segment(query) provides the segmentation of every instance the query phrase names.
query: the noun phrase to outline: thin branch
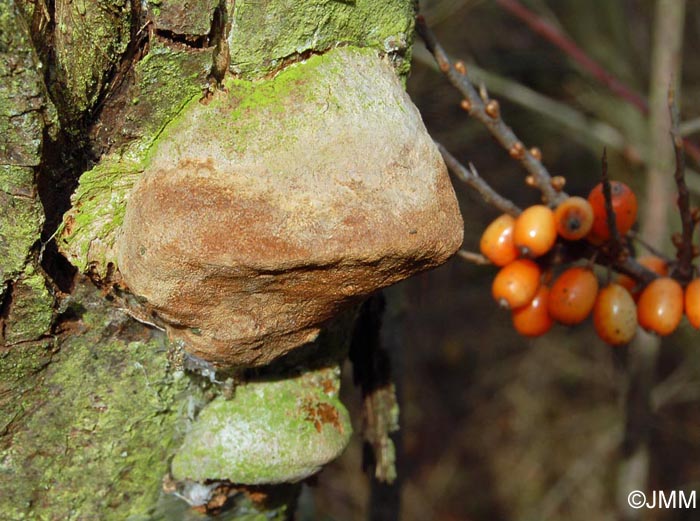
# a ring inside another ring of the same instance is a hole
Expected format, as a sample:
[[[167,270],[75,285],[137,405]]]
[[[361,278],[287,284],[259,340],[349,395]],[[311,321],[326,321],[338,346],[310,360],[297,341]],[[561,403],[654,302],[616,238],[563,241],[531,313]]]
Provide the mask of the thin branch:
[[[682,66],[681,62],[685,11],[685,0],[657,0],[655,7],[649,97],[650,105],[648,137],[649,141],[649,164],[647,176],[647,198],[641,234],[655,247],[661,248],[667,236],[668,213],[667,206],[671,194],[668,172],[673,160],[673,151],[669,150],[667,97],[669,80],[678,79]],[[625,431],[617,485],[618,509],[617,517],[625,519],[641,519],[640,511],[631,509],[626,499],[629,490],[646,490],[649,484],[650,441],[653,423],[651,392],[657,380],[660,339],[639,330],[630,347],[627,360],[628,372],[625,402]]]
[[[637,242],[650,253],[655,256],[666,261],[667,264],[671,264],[673,261],[664,253],[660,249],[656,248],[644,239],[636,230],[630,230],[627,232],[627,236],[636,242]]]
[[[490,91],[502,97],[535,113],[540,117],[549,119],[556,124],[560,133],[595,150],[599,150],[601,145],[606,146],[621,153],[632,163],[639,163],[642,159],[641,153],[634,144],[628,143],[624,135],[617,129],[611,125],[601,120],[592,118],[566,104],[544,95],[512,79],[485,70],[470,62],[466,66],[472,79],[477,83],[483,81]],[[435,70],[439,70],[432,56],[424,46],[417,46],[412,56],[415,60]]]
[[[462,62],[457,69],[438,41],[434,34],[427,25],[423,17],[419,15],[416,22],[416,29],[437,62],[440,69],[452,84],[465,97],[461,105],[473,117],[485,125],[494,137],[513,158],[518,160],[533,178],[536,186],[542,193],[545,201],[551,204],[555,204],[563,199],[567,195],[555,191],[550,184],[551,176],[542,163],[531,154],[523,145],[509,126],[501,119],[498,104],[495,100],[484,101],[464,73],[464,67]]]
[[[596,150],[600,150],[600,145],[607,146],[619,151],[631,160],[639,163],[641,155],[639,151],[635,150],[635,146],[627,142],[625,137],[618,129],[603,121],[597,120],[566,104],[555,100],[506,77],[482,69],[470,63],[468,69],[472,78],[476,81],[484,81],[491,91],[515,103],[535,112],[540,116],[550,119],[558,125],[562,134],[570,138],[583,143]]]
[[[629,257],[623,260],[603,259],[599,258],[597,262],[602,265],[609,265],[614,268],[617,272],[627,275],[640,282],[645,286],[655,279],[659,277],[659,275],[638,263],[633,257]]]
[[[675,161],[676,166],[674,176],[678,192],[677,200],[682,226],[682,240],[677,250],[678,262],[674,274],[683,282],[688,282],[692,276],[693,243],[692,245],[694,225],[690,207],[690,200],[688,188],[685,182],[685,158],[682,140],[679,131],[679,111],[674,88],[670,87],[668,94],[668,103],[671,116],[671,135],[674,147]]]
[[[479,175],[474,166],[470,162],[469,169],[463,165],[439,143],[436,144],[451,172],[461,180],[477,191],[485,201],[503,212],[517,217],[522,212],[516,205],[493,190]],[[645,285],[659,276],[640,264],[632,257],[621,259],[619,255],[611,249],[610,252],[603,253],[591,245],[586,243],[583,247],[585,251],[569,252],[569,254],[575,254],[577,258],[590,258],[595,256],[597,263],[603,266],[608,266],[641,282]],[[478,265],[491,264],[487,259],[479,254],[460,249],[458,255],[469,262]]]
[[[526,24],[536,33],[564,52],[597,80],[614,94],[632,105],[645,115],[649,114],[649,105],[646,99],[615,77],[589,56],[572,40],[559,29],[525,7],[517,0],[496,0],[499,5]],[[687,138],[683,138],[683,145],[686,152],[696,163],[700,163],[700,148]]]
[[[436,143],[438,149],[442,155],[450,171],[463,182],[477,191],[486,203],[490,204],[503,212],[516,217],[521,213],[521,209],[512,202],[499,194],[488,185],[478,173],[473,164],[469,163],[469,169],[463,165],[453,156],[440,143]]]
[[[563,51],[584,69],[616,95],[634,106],[645,115],[648,111],[648,104],[644,97],[633,91],[626,85],[611,74],[591,58],[572,40],[558,29],[528,9],[516,0],[496,0],[499,5],[525,23],[536,33]]]
[[[648,158],[643,155],[636,144],[627,142],[625,136],[618,130],[603,120],[594,119],[563,103],[557,101],[511,79],[485,70],[470,62],[467,67],[475,81],[483,81],[491,92],[494,92],[506,99],[536,113],[538,116],[552,120],[568,137],[598,151],[601,145],[621,153],[631,164],[648,163]],[[414,50],[413,59],[435,70],[440,71],[432,55],[424,46],[419,46]],[[689,190],[695,194],[700,194],[700,172],[686,168],[686,180]],[[685,136],[700,130],[700,117],[680,124],[681,135]],[[685,150],[695,159],[688,151],[688,142],[684,140]]]
[[[608,229],[609,230],[611,239],[609,243],[609,248],[613,256],[616,258],[622,249],[622,241],[616,223],[616,217],[612,202],[611,186],[608,173],[607,162],[607,152],[604,147],[602,158],[602,172],[601,176],[602,180],[603,195],[604,195]]]

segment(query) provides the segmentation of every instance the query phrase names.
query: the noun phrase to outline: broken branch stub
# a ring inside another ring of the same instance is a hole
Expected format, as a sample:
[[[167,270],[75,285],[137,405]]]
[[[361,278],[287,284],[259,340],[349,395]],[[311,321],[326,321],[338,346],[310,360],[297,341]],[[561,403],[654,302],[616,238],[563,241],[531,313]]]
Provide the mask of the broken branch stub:
[[[124,222],[117,244],[117,260],[124,282],[168,324],[170,335],[183,341],[187,351],[219,366],[260,366],[316,338],[323,325],[340,311],[378,289],[445,262],[461,245],[464,224],[442,159],[389,63],[372,51],[345,47],[288,67],[271,79],[255,82],[231,80],[206,103],[192,102],[164,131],[153,150],[143,174],[129,195]]]

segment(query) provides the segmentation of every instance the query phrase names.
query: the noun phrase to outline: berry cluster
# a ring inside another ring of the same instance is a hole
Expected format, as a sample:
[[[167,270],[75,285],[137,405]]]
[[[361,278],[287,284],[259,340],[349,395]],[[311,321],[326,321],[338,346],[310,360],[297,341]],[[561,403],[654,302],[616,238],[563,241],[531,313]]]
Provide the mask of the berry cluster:
[[[511,310],[513,325],[520,334],[530,337],[540,336],[549,331],[555,321],[570,326],[581,323],[592,314],[594,328],[601,339],[613,346],[629,343],[635,333],[638,325],[661,336],[671,334],[678,326],[684,313],[693,327],[700,328],[700,278],[693,279],[684,290],[678,281],[670,277],[668,263],[658,256],[641,256],[636,261],[659,277],[643,287],[635,279],[623,274],[601,288],[591,265],[567,267],[550,285],[551,251],[557,242],[585,241],[597,248],[605,248],[614,238],[615,231],[621,238],[633,227],[637,216],[637,200],[633,191],[622,182],[611,182],[609,196],[604,196],[604,183],[597,184],[586,199],[576,196],[568,197],[553,210],[544,205],[531,206],[515,217],[505,213],[493,221],[483,233],[480,243],[481,253],[500,269],[492,283],[492,295],[502,307]],[[614,226],[609,223],[609,214],[614,217]]]

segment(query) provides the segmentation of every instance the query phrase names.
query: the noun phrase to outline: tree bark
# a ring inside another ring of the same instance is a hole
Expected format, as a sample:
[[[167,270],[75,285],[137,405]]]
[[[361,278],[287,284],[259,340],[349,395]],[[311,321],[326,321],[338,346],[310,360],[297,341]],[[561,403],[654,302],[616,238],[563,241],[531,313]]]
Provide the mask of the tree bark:
[[[299,485],[285,484],[250,487],[224,482],[212,484],[175,483],[170,476],[170,463],[203,407],[219,394],[235,393],[236,374],[223,385],[186,369],[168,337],[145,317],[131,311],[129,296],[120,291],[117,270],[110,253],[129,190],[142,170],[143,158],[161,132],[193,97],[204,100],[231,74],[247,82],[266,77],[312,55],[325,53],[340,44],[373,49],[391,59],[398,75],[407,75],[415,6],[411,0],[309,1],[292,5],[284,0],[198,0],[185,4],[172,0],[133,1],[129,0],[12,0],[0,3],[0,199],[0,511],[4,519],[189,519],[190,505],[181,499],[207,495],[198,510],[215,513],[227,506],[229,519],[286,519],[292,515]],[[334,333],[324,336],[328,351],[344,351],[350,325],[345,317]]]

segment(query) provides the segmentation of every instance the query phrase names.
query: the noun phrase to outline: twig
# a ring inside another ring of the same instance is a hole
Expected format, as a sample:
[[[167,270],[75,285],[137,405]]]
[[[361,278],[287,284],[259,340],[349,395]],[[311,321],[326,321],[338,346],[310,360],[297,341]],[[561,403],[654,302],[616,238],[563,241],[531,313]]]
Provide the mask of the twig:
[[[470,62],[467,67],[470,77],[476,82],[483,81],[490,91],[535,113],[540,117],[553,120],[561,134],[598,151],[601,145],[606,146],[621,153],[631,162],[638,163],[642,160],[641,154],[633,144],[627,142],[625,137],[620,131],[609,124],[601,120],[594,119],[570,106],[540,93],[514,80],[485,70]],[[423,45],[415,49],[413,53],[414,60],[434,69],[439,70],[432,56]]]
[[[677,249],[678,263],[674,271],[673,275],[678,277],[682,282],[688,282],[692,276],[693,238],[694,223],[691,213],[688,187],[685,182],[685,158],[682,140],[679,131],[679,111],[672,85],[668,93],[668,104],[671,117],[671,135],[674,147],[675,159],[675,169],[674,178],[677,186],[678,194],[677,200],[682,226],[682,240]]]
[[[605,201],[605,205],[607,218],[607,224],[611,239],[608,246],[614,259],[622,251],[622,241],[616,223],[616,217],[612,202],[611,186],[608,174],[607,161],[607,152],[604,147],[602,158],[602,173],[601,173],[603,193]]]
[[[632,161],[639,162],[641,154],[635,149],[635,145],[630,144],[619,130],[604,121],[597,120],[566,104],[555,100],[506,77],[500,76],[470,63],[468,69],[472,78],[476,81],[483,81],[488,87],[491,92],[534,112],[539,116],[551,119],[559,128],[560,132],[570,138],[585,144],[597,150],[603,145],[619,151]]]
[[[655,256],[666,261],[669,265],[672,261],[668,256],[660,250],[649,243],[644,239],[641,236],[637,231],[633,230],[629,230],[627,233],[628,237],[642,245],[646,250]]]
[[[521,209],[512,202],[499,194],[488,185],[478,173],[471,162],[468,169],[446,150],[444,146],[436,142],[438,149],[442,155],[450,171],[463,182],[476,190],[482,197],[484,201],[503,212],[516,217],[521,213]]]
[[[440,143],[436,144],[450,170],[461,180],[478,191],[484,200],[503,212],[515,216],[519,215],[522,211],[516,205],[493,190],[479,175],[471,162],[468,169],[449,153]],[[591,245],[586,245],[583,251],[579,251],[576,258],[590,258],[595,255],[597,264],[613,267],[617,271],[632,277],[645,285],[659,276],[640,264],[632,257],[621,259],[617,252],[612,247],[608,253],[602,253]],[[460,250],[457,255],[468,261],[478,265],[491,264],[486,258],[476,253]],[[619,233],[618,236],[618,244],[620,244]],[[617,235],[617,229],[615,225],[615,232]]]
[[[647,175],[647,197],[641,234],[655,247],[660,248],[666,239],[668,219],[667,204],[670,198],[671,186],[668,172],[673,160],[673,152],[668,145],[668,120],[667,97],[669,80],[679,78],[685,17],[685,0],[657,0],[655,9],[650,80],[649,147],[649,163]],[[656,383],[660,343],[659,338],[639,330],[628,352],[628,373],[625,406],[626,424],[617,486],[618,492],[618,517],[626,520],[641,519],[641,511],[631,509],[626,499],[630,490],[645,490],[649,485],[650,440],[653,422],[651,391]]]
[[[601,145],[620,153],[632,164],[646,163],[648,161],[635,144],[627,142],[625,136],[618,130],[606,122],[592,118],[569,106],[544,95],[508,78],[483,69],[469,62],[467,67],[475,81],[483,81],[490,91],[496,93],[506,99],[536,113],[540,117],[552,120],[566,136],[595,150],[599,150]],[[415,60],[438,71],[440,71],[432,55],[424,46],[415,48],[413,56]],[[686,182],[691,193],[700,194],[700,172],[686,168]],[[700,131],[700,117],[680,124],[680,131],[683,136]],[[688,143],[684,141],[685,150],[688,154]]]
[[[521,4],[518,0],[496,0],[499,5],[526,24],[536,33],[564,52],[614,94],[632,105],[645,115],[649,113],[649,104],[645,98],[631,89],[625,84],[611,74],[589,56],[572,40],[558,29]],[[700,163],[700,148],[686,137],[682,141],[686,152],[696,163]]]
[[[482,254],[460,249],[457,253],[460,257],[473,264],[478,265],[490,265],[492,264],[489,259],[482,255]]]
[[[607,88],[622,99],[633,105],[644,114],[648,113],[648,103],[641,95],[635,92],[607,71],[590,57],[572,40],[558,29],[528,9],[516,0],[497,0],[498,4],[525,23],[536,33],[563,51]]]
[[[458,69],[448,56],[433,33],[427,25],[423,17],[419,15],[416,21],[416,29],[437,62],[440,69],[452,84],[465,97],[461,105],[470,115],[484,124],[494,137],[513,158],[518,160],[533,178],[536,186],[542,193],[546,203],[555,204],[565,198],[565,194],[556,192],[550,184],[551,177],[543,164],[532,155],[523,145],[509,126],[501,119],[498,104],[495,100],[484,102],[465,74],[463,64]]]
[[[634,258],[629,257],[623,260],[617,260],[611,259],[608,264],[604,260],[600,259],[597,263],[604,265],[609,265],[613,267],[617,272],[625,274],[640,282],[645,286],[655,279],[659,277],[659,275],[638,263]]]

